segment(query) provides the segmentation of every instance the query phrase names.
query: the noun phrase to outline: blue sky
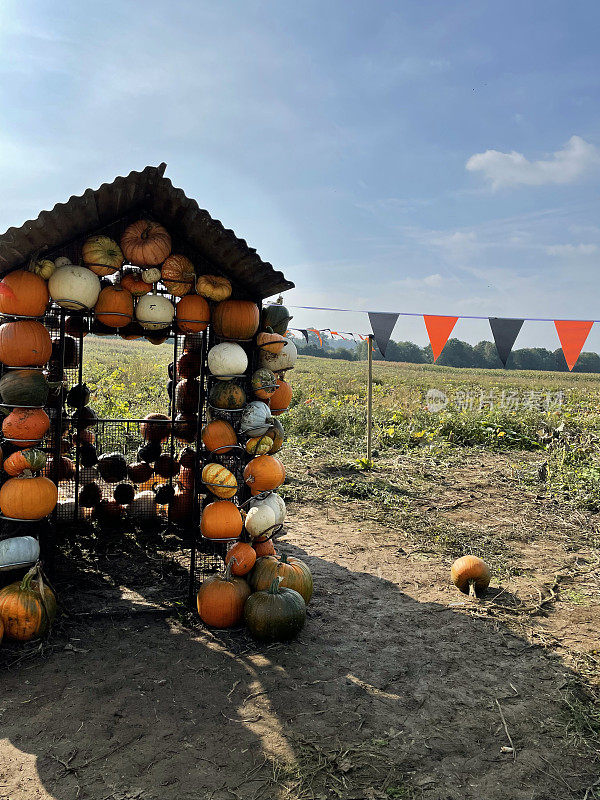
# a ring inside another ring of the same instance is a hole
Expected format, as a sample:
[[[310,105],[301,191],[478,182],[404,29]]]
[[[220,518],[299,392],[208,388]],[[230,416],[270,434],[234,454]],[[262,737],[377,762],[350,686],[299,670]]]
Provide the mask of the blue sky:
[[[272,1],[170,2],[5,2],[0,6],[0,229],[20,223],[72,194],[151,163],[168,162],[168,177],[288,275],[299,287],[287,295],[290,303],[388,311],[580,318],[599,318],[600,206],[600,5],[596,2],[436,2]],[[297,324],[368,332],[366,317],[295,311]],[[552,324],[529,323],[517,343],[558,347]],[[427,342],[422,320],[401,320],[393,338]],[[455,335],[475,341],[491,337],[486,323],[458,322]],[[585,349],[600,349],[599,324]]]

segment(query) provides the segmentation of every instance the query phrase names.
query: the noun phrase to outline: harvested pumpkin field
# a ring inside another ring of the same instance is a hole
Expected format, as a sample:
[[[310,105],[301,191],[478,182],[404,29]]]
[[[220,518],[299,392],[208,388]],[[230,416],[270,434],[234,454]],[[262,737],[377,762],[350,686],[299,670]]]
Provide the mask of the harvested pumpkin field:
[[[506,432],[494,441],[455,442],[457,434],[488,437],[481,418],[439,418],[420,409],[415,386],[433,380],[487,382],[490,374],[441,369],[423,376],[402,365],[377,365],[375,378],[392,387],[376,405],[377,453],[372,471],[363,468],[359,430],[361,365],[301,359],[293,409],[281,419],[291,435],[286,451],[288,531],[277,548],[308,562],[316,584],[305,628],[291,644],[258,645],[242,629],[210,632],[182,604],[185,582],[180,539],[151,532],[65,531],[54,579],[64,610],[48,641],[19,647],[5,643],[0,653],[4,689],[0,703],[0,797],[12,800],[126,800],[386,798],[525,800],[591,800],[599,796],[600,715],[598,701],[600,670],[599,533],[589,441],[595,432],[582,408],[580,376],[539,375],[540,382],[573,384],[570,402],[555,417],[523,415],[513,426],[485,411],[486,425]],[[481,599],[470,599],[453,588],[448,577],[454,557],[470,552],[485,558],[492,570],[491,588]],[[355,382],[357,402],[344,401],[344,376]],[[585,375],[586,408],[597,386]],[[505,437],[518,438],[513,448],[500,444]],[[568,465],[579,447],[578,468]]]

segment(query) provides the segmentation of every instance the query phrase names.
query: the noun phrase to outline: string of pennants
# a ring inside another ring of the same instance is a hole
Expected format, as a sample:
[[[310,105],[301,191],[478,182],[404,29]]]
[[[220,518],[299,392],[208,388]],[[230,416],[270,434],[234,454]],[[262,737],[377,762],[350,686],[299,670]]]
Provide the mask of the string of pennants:
[[[569,371],[573,370],[593,325],[597,320],[588,321],[576,320],[558,320],[535,318],[509,318],[470,316],[463,317],[396,312],[367,312],[374,338],[380,351],[384,357],[393,330],[400,316],[419,316],[423,318],[433,353],[434,363],[441,354],[456,324],[459,319],[479,319],[488,320],[500,361],[506,368],[506,363],[524,323],[528,321],[538,321],[553,322],[562,348]],[[368,335],[356,334],[325,329],[307,328],[309,329],[290,329],[302,334],[308,343],[310,333],[314,333],[322,347],[322,334],[326,333],[333,337],[367,340]],[[291,308],[354,313],[364,313],[347,309],[329,309],[313,307],[291,306]]]

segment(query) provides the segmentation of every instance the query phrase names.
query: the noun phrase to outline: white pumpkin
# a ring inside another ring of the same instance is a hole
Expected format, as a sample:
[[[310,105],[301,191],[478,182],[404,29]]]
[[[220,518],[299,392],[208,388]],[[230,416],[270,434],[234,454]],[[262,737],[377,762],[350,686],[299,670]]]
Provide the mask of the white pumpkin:
[[[148,490],[146,491],[138,492],[130,505],[130,512],[133,517],[140,519],[147,519],[155,517],[157,513],[157,508],[155,502],[155,495],[153,491]]]
[[[208,363],[208,367],[212,375],[223,380],[231,380],[233,376],[242,375],[245,373],[248,367],[248,358],[244,350],[239,344],[231,342],[224,342],[214,346],[209,350],[207,359]]]
[[[58,269],[62,267],[70,265],[72,263],[70,259],[65,256],[61,256],[56,259],[55,258],[54,265],[56,269]]]
[[[249,535],[254,538],[259,536],[269,529],[276,525],[276,520],[275,513],[271,507],[267,505],[261,505],[249,509],[245,519],[245,527]]]
[[[253,499],[250,504],[251,508],[266,506],[270,507],[273,511],[275,515],[275,524],[280,524],[284,522],[287,513],[285,503],[282,497],[274,492],[263,499]]]
[[[154,268],[147,268],[142,271],[142,280],[147,283],[151,284],[156,283],[161,280],[161,273],[160,269]]]
[[[23,564],[30,564],[35,562],[39,559],[40,551],[39,545],[37,540],[30,536],[23,536],[10,538],[0,542],[0,571],[8,569],[12,566]]]
[[[276,374],[286,370],[293,369],[296,363],[298,355],[297,348],[291,340],[287,339],[282,349],[279,353],[274,353],[270,352],[265,348],[260,348],[259,365],[267,368]]]
[[[99,277],[85,267],[71,264],[67,264],[57,269],[50,278],[48,282],[48,288],[53,301],[63,308],[76,310],[86,308],[93,308],[98,298],[101,289]]]
[[[245,406],[241,416],[240,427],[240,433],[253,437],[262,436],[268,431],[272,423],[272,419],[270,409],[267,404],[261,401],[252,401]]]
[[[135,314],[139,323],[144,329],[151,330],[158,330],[166,327],[170,325],[175,315],[175,307],[168,298],[154,293],[150,293],[139,298],[136,308]]]

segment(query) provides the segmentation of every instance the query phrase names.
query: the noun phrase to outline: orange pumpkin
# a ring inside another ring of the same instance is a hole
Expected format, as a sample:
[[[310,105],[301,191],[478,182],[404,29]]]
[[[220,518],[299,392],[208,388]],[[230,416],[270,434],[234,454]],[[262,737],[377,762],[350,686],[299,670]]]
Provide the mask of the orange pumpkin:
[[[202,361],[201,354],[194,352],[184,352],[177,361],[177,373],[180,378],[194,378],[199,377],[201,373]]]
[[[264,491],[273,490],[279,487],[283,482],[285,478],[285,470],[282,463],[276,458],[270,455],[261,455],[253,458],[246,466],[244,473],[244,479],[246,483],[250,488],[252,495],[256,495]]]
[[[7,474],[13,477],[21,474],[26,470],[36,471],[44,468],[47,461],[46,456],[44,452],[36,449],[17,450],[7,458],[2,465]]]
[[[161,280],[170,294],[178,297],[182,297],[190,292],[195,282],[195,271],[192,263],[186,256],[173,254],[166,259],[163,264],[161,270]]]
[[[278,379],[277,381],[278,387],[271,397],[269,403],[272,414],[276,416],[285,412],[289,407],[292,397],[292,390],[290,386],[287,382]]]
[[[43,366],[49,360],[52,350],[52,344],[50,334],[39,321],[18,320],[0,325],[0,359],[6,366]]]
[[[485,591],[489,585],[491,576],[489,568],[482,559],[472,555],[467,555],[458,559],[452,564],[451,571],[451,577],[453,582],[459,590],[472,596],[477,596],[477,591]]]
[[[232,446],[237,444],[237,436],[232,426],[227,422],[223,420],[214,420],[206,425],[202,430],[201,435],[202,442],[208,451],[212,452],[218,449],[218,454],[222,455],[230,452]]]
[[[308,605],[313,593],[313,579],[309,567],[299,559],[283,554],[280,559],[273,556],[264,557],[257,561],[256,566],[248,580],[253,591],[264,591],[269,588],[277,577],[283,578],[281,584],[283,588],[293,589],[301,594],[304,600]]]
[[[243,521],[239,510],[235,504],[227,500],[213,502],[205,506],[202,513],[200,528],[202,534],[205,538],[212,539],[237,539],[241,534],[243,527]]]
[[[66,318],[65,323],[65,333],[73,337],[79,338],[80,336],[85,337],[89,332],[89,324],[85,317],[72,315]]]
[[[199,295],[187,295],[178,302],[176,308],[176,319],[179,330],[184,333],[205,331],[210,320],[210,310],[207,301]]]
[[[97,320],[103,324],[112,328],[122,328],[132,322],[134,306],[132,294],[126,289],[116,286],[102,288],[95,307],[95,315]]]
[[[218,628],[226,628],[234,626],[242,620],[244,605],[250,594],[250,588],[244,579],[232,576],[231,571],[231,565],[228,565],[224,575],[214,575],[205,580],[200,587],[197,596],[197,607],[200,618],[208,625]]]
[[[43,316],[49,301],[49,294],[46,282],[40,276],[25,270],[17,270],[4,276],[0,282],[0,314],[36,317]]]
[[[19,641],[27,641],[45,634],[55,618],[57,607],[56,599],[51,589],[44,584],[39,567],[37,564],[27,573],[23,579],[3,588],[0,592],[0,641],[2,637],[1,630],[7,638]]]
[[[187,489],[179,489],[176,493],[174,498],[170,502],[168,508],[168,515],[170,520],[180,524],[186,524],[190,522],[192,517],[194,498],[193,493]]]
[[[133,264],[140,266],[155,266],[163,262],[171,252],[171,237],[165,228],[157,222],[146,220],[139,220],[128,226],[121,237],[121,248],[126,259]]]
[[[256,552],[257,558],[263,557],[271,555],[275,555],[276,553],[272,539],[261,540],[260,538],[255,538],[252,542],[252,546]]]
[[[0,489],[0,510],[4,516],[16,519],[35,520],[45,517],[53,511],[58,499],[58,491],[56,485],[46,477],[21,477],[9,478]]]
[[[153,284],[145,282],[142,278],[141,274],[136,272],[127,272],[121,278],[120,283],[121,287],[129,291],[134,296],[141,296],[152,291]]]
[[[212,320],[215,333],[219,336],[229,339],[237,339],[242,340],[251,339],[259,328],[259,310],[257,305],[251,301],[237,300],[226,300],[219,303],[213,311]]]
[[[256,552],[251,545],[243,542],[238,542],[229,549],[225,557],[225,562],[227,565],[231,563],[231,571],[233,575],[239,576],[243,576],[249,573],[256,563],[257,557]]]
[[[6,416],[2,423],[2,432],[6,438],[17,442],[20,447],[30,447],[36,444],[42,439],[49,429],[50,425],[50,420],[44,409],[30,409],[17,407],[12,410],[8,416]]]
[[[259,333],[257,337],[257,345],[261,350],[276,354],[280,353],[286,342],[286,338],[279,334],[275,333],[271,331]]]
[[[196,292],[206,298],[213,301],[219,302],[229,298],[232,292],[232,287],[230,281],[225,277],[214,275],[203,275],[198,278],[196,285]]]

